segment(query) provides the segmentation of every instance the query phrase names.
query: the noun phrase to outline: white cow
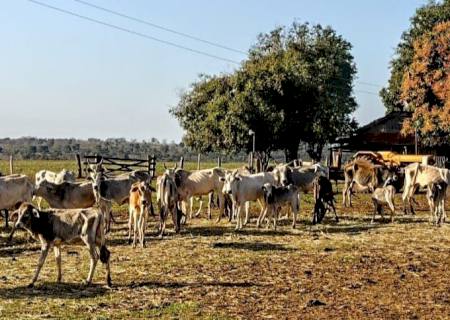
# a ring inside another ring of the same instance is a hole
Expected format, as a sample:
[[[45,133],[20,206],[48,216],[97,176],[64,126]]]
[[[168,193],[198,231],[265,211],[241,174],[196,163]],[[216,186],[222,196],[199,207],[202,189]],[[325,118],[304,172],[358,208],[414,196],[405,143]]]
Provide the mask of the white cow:
[[[55,172],[48,170],[42,170],[38,171],[35,175],[35,182],[36,188],[38,188],[41,182],[45,180],[52,183],[56,184],[60,184],[64,182],[74,182],[76,181],[76,177],[74,172],[66,170],[67,169],[63,169],[59,172]],[[41,209],[41,207],[42,197],[36,196],[35,198],[39,209]]]
[[[404,207],[404,211],[407,215],[407,203],[410,211],[414,215],[414,210],[411,201],[413,196],[418,187],[428,187],[432,184],[438,181],[443,180],[450,184],[450,172],[448,169],[435,167],[430,165],[425,165],[418,163],[414,163],[405,167],[405,175],[404,190],[402,196]],[[431,204],[429,200],[430,207],[430,211],[432,211]],[[445,218],[445,212],[444,215]]]
[[[0,177],[0,210],[8,210],[16,208],[23,202],[31,202],[34,190],[34,186],[33,185],[26,175],[13,174],[13,175],[4,176]],[[8,215],[6,212],[5,221],[5,225],[8,226]]]
[[[223,187],[223,182],[219,179],[225,176],[224,170],[220,168],[212,168],[210,169],[206,169],[194,171],[192,172],[182,169],[175,170],[174,175],[174,180],[176,184],[178,193],[178,200],[187,203],[194,197],[197,196],[209,195],[211,192],[215,192],[218,196],[219,200],[219,216],[217,220],[220,221],[224,211],[224,197],[221,191]],[[211,218],[211,202],[208,202],[208,217]],[[191,204],[189,216],[192,218],[192,206]]]
[[[242,175],[235,171],[231,173],[227,173],[223,178],[219,179],[224,182],[223,189],[223,193],[231,195],[236,212],[236,230],[239,230],[243,228],[243,222],[242,211],[247,202],[252,201],[258,201],[262,208],[257,223],[257,227],[259,227],[260,221],[263,215],[265,208],[263,186],[266,183],[276,184],[277,183],[275,175],[271,172],[265,172],[247,175]]]

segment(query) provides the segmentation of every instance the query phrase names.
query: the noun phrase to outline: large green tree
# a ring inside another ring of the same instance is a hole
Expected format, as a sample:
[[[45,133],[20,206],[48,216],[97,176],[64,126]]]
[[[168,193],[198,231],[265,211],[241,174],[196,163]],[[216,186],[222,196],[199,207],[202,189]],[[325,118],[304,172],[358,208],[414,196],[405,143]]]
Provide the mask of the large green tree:
[[[450,20],[450,0],[445,0],[441,1],[431,1],[426,5],[417,9],[415,14],[411,19],[411,27],[401,35],[401,40],[396,49],[396,53],[394,57],[391,61],[391,76],[387,86],[380,91],[380,95],[386,108],[388,113],[394,111],[401,111],[405,108],[401,97],[403,78],[404,74],[409,68],[413,60],[414,54],[414,43],[423,35],[432,31],[435,25],[441,22],[445,22]]]
[[[278,28],[267,34],[260,35],[256,45],[250,49],[248,59],[232,74],[209,77],[204,76],[182,95],[179,104],[170,110],[175,115],[186,132],[185,139],[186,144],[201,151],[215,151],[222,150],[232,152],[244,149],[250,150],[251,145],[248,133],[249,129],[256,132],[256,149],[264,155],[268,155],[272,150],[281,149],[285,151],[287,160],[296,158],[300,142],[307,142],[309,155],[314,158],[320,158],[324,145],[340,135],[347,133],[356,127],[356,122],[349,116],[357,108],[352,92],[352,83],[356,70],[350,50],[352,46],[329,27],[313,26],[295,23],[289,28]]]

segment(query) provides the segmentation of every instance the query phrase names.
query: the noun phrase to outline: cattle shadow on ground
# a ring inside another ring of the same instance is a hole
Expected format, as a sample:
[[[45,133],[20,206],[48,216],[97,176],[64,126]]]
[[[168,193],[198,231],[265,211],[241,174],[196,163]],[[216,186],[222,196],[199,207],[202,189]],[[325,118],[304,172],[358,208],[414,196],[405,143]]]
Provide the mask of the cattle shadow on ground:
[[[213,244],[212,243],[212,247],[216,249],[235,249],[239,250],[260,251],[295,251],[295,249],[287,247],[283,245],[274,243],[254,242],[217,242]]]
[[[150,281],[137,282],[132,281],[130,284],[121,286],[122,285],[118,285],[118,288],[130,288],[132,289],[144,287],[151,288],[179,289],[184,288],[201,288],[210,286],[211,287],[237,288],[262,287],[266,285],[253,282],[247,282],[217,281],[195,282],[187,282],[183,281],[177,282]]]
[[[39,251],[40,249],[40,247],[33,246],[35,247],[12,247],[0,248],[0,257],[12,257],[16,255],[20,254],[24,252],[32,252]]]
[[[218,237],[231,234],[241,235],[256,236],[289,236],[293,234],[288,231],[280,230],[266,229],[265,226],[260,228],[255,228],[253,225],[251,226],[244,227],[244,229],[236,231],[233,225],[228,226],[204,227],[195,226],[189,227],[189,226],[182,230],[182,235],[187,235],[209,237]]]
[[[328,225],[314,231],[323,231],[324,233],[335,234],[340,234],[340,233],[354,236],[355,235],[359,235],[364,232],[377,229],[383,227],[383,225],[375,223],[374,224],[354,225],[345,225],[341,224],[341,225],[338,224],[330,226]]]
[[[428,217],[424,217],[415,215],[404,215],[403,213],[399,214],[398,212],[394,217],[394,223],[405,224],[418,224],[428,222]],[[342,216],[342,221],[347,221],[358,222],[364,224],[370,224],[373,215],[369,215],[360,216],[348,215],[350,216],[345,215],[339,216],[340,220]],[[382,220],[380,215],[377,214],[375,218],[375,223],[380,223],[387,224],[391,223],[390,212],[385,212],[384,216],[384,220]]]
[[[70,299],[81,299],[92,298],[103,295],[109,292],[111,290],[100,284],[94,284],[87,286],[81,283],[41,283],[43,284],[38,284],[33,288],[29,288],[26,286],[22,286],[11,288],[0,288],[0,298],[5,299],[18,299],[38,297]]]

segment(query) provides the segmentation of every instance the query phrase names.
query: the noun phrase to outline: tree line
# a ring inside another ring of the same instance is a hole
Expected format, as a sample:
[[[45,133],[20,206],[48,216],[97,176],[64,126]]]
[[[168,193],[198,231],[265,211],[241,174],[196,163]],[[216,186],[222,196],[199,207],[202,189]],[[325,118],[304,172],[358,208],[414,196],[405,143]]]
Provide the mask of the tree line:
[[[181,143],[163,141],[159,141],[155,138],[145,141],[128,140],[124,138],[111,138],[103,140],[94,138],[86,139],[62,139],[27,137],[19,138],[4,138],[0,139],[0,159],[7,160],[11,154],[15,159],[32,160],[74,160],[76,154],[85,155],[100,155],[110,157],[116,157],[128,159],[146,159],[148,155],[154,155],[158,161],[178,161],[182,156],[187,161],[197,161],[198,153]],[[248,154],[244,152],[240,152],[232,154],[228,154],[213,152],[201,153],[201,161],[215,162],[220,155],[223,162],[246,162],[248,158]],[[280,161],[284,160],[282,153],[278,152],[273,154],[274,158]],[[304,147],[300,153],[304,160],[307,156]]]

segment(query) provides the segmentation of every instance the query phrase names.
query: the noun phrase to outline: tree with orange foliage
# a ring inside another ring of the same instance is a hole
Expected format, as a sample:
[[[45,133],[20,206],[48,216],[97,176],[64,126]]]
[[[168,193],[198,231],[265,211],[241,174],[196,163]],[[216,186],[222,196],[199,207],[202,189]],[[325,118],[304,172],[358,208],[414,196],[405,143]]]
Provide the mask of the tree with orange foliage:
[[[436,24],[431,32],[425,34],[414,42],[414,55],[412,63],[409,68],[404,74],[401,89],[401,97],[408,110],[413,112],[412,117],[404,121],[402,132],[404,135],[414,134],[416,129],[422,144],[427,146],[450,145],[450,21]]]

